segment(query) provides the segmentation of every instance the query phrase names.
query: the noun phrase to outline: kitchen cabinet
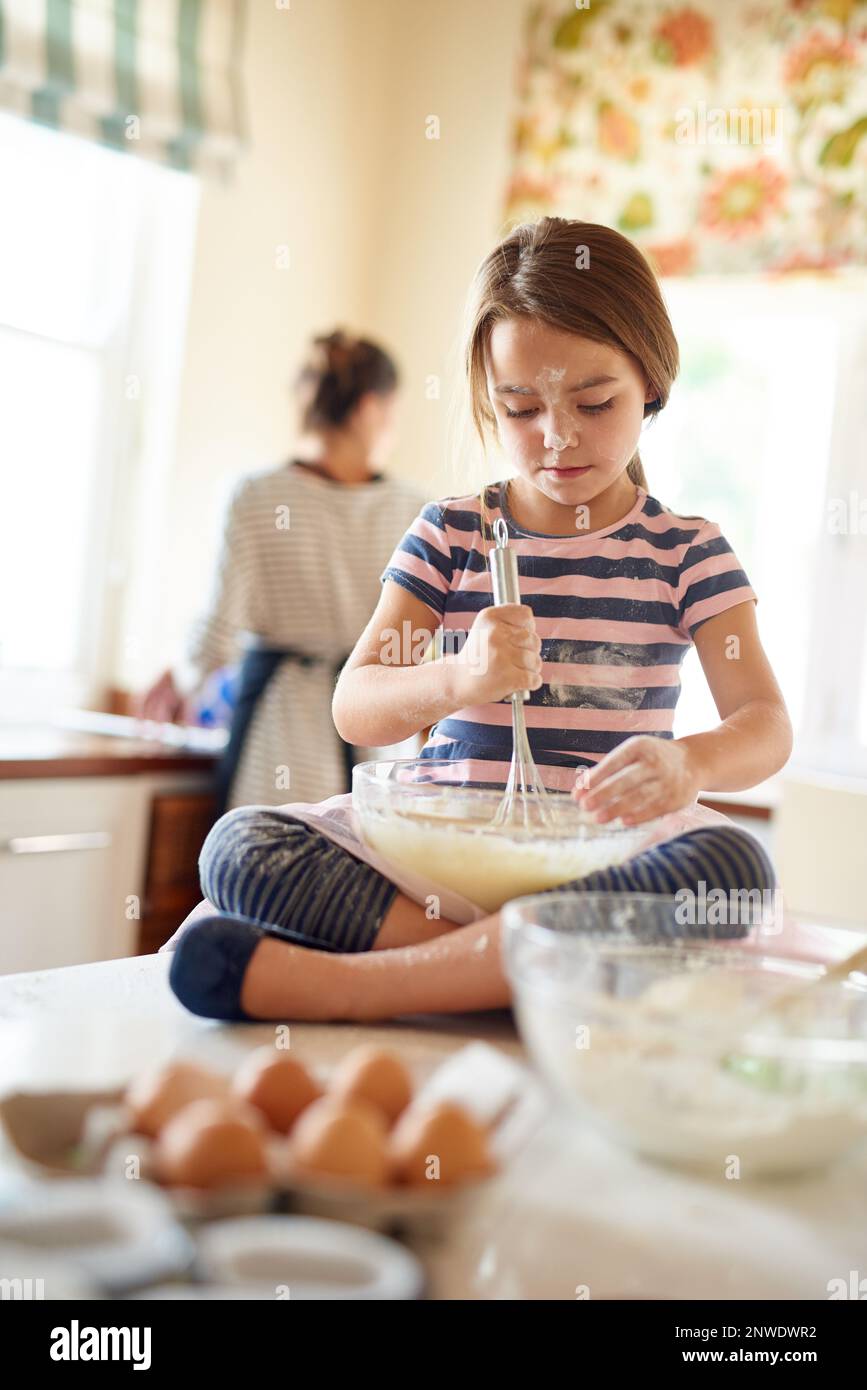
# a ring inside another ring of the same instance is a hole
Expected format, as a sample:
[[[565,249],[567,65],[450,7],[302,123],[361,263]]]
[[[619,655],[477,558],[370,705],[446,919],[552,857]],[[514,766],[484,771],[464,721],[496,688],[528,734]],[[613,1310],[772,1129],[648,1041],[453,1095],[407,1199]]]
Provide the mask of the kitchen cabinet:
[[[157,951],[202,898],[198,872],[199,851],[215,817],[215,799],[210,791],[173,791],[155,795],[152,802],[142,915],[136,949],[140,955]]]
[[[49,726],[0,724],[0,975],[114,959],[156,949],[199,898],[196,859],[208,820],[215,753],[168,746],[152,738],[110,736]]]
[[[0,782],[0,974],[111,959],[135,954],[141,947],[142,920],[146,906],[147,864],[153,802],[177,792],[188,796],[198,779],[146,775],[78,778],[19,779]],[[195,878],[195,859],[189,870]]]

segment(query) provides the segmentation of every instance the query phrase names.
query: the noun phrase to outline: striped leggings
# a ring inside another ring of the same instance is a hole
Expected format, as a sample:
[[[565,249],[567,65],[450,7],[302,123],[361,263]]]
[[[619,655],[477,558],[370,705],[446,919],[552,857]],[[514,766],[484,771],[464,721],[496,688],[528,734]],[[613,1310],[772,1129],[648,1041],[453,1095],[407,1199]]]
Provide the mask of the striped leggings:
[[[333,952],[359,952],[371,950],[384,918],[398,890],[390,880],[307,825],[278,809],[252,806],[234,809],[217,821],[204,843],[199,860],[202,891],[218,912],[268,925],[271,932],[295,943]],[[640,892],[672,896],[685,889],[699,896],[718,888],[726,892],[769,892],[776,886],[773,867],[761,844],[736,826],[721,825],[694,830],[648,849],[627,862],[597,871],[554,890]],[[734,937],[746,935],[748,924],[714,928],[713,935]],[[706,927],[697,934],[685,928],[682,935],[709,935]]]

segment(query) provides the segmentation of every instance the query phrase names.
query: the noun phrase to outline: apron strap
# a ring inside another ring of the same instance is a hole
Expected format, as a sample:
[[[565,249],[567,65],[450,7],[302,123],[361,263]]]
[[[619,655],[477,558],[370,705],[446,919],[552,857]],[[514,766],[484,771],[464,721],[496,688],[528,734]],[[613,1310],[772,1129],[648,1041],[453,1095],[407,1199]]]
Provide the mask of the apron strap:
[[[272,677],[285,659],[306,666],[322,664],[322,658],[314,657],[290,648],[250,648],[245,652],[241,663],[238,692],[228,741],[217,767],[215,777],[216,808],[215,819],[222,815],[226,808],[256,708]],[[351,791],[353,748],[340,738],[347,791]],[[335,681],[347,659],[348,653],[334,668]]]

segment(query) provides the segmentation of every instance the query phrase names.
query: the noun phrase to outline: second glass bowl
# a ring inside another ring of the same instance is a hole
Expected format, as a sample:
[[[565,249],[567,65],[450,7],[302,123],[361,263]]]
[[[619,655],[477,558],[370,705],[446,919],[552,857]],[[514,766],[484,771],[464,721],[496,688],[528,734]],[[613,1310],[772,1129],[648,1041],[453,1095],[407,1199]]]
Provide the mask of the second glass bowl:
[[[822,1168],[867,1138],[867,979],[859,975],[821,985],[824,967],[718,937],[744,930],[682,925],[679,900],[659,895],[553,893],[512,902],[504,909],[503,949],[521,1035],[540,1071],[583,1119],[621,1145],[655,1159],[724,1176],[765,1176]],[[775,996],[806,986],[804,995],[784,1009],[767,1011]]]

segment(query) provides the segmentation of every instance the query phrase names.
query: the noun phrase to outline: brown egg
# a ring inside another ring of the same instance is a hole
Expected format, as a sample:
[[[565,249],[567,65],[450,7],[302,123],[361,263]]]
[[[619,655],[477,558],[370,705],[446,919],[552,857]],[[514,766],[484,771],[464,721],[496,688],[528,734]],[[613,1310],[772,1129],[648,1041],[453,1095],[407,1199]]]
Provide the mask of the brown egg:
[[[195,1100],[220,1098],[227,1095],[229,1083],[227,1078],[190,1062],[172,1062],[145,1073],[134,1079],[126,1091],[125,1101],[131,1112],[131,1127],[135,1132],[155,1138],[164,1126],[182,1109]]]
[[[282,1133],[287,1133],[305,1108],[322,1095],[322,1089],[302,1064],[286,1054],[276,1053],[272,1047],[265,1047],[252,1052],[237,1069],[232,1085],[233,1094],[257,1109],[265,1118],[272,1128]]]
[[[176,1115],[160,1134],[155,1153],[156,1170],[161,1180],[171,1185],[206,1189],[264,1179],[269,1171],[265,1135],[258,1116],[248,1112],[246,1107],[235,1101],[195,1101]]]
[[[345,1101],[326,1095],[307,1108],[295,1125],[290,1143],[289,1162],[293,1173],[301,1176],[324,1177],[369,1185],[382,1185],[388,1179],[388,1163],[386,1147],[386,1125],[381,1112],[361,1101]]]
[[[389,1124],[393,1124],[412,1099],[412,1084],[410,1076],[402,1061],[393,1053],[372,1045],[364,1045],[354,1049],[344,1058],[331,1079],[329,1090],[332,1095],[347,1100],[362,1100],[382,1111]]]
[[[395,1176],[400,1181],[414,1186],[431,1185],[444,1186],[491,1174],[494,1168],[489,1152],[485,1129],[462,1107],[454,1102],[444,1101],[414,1110],[407,1110],[396,1127],[390,1139],[389,1150]]]

